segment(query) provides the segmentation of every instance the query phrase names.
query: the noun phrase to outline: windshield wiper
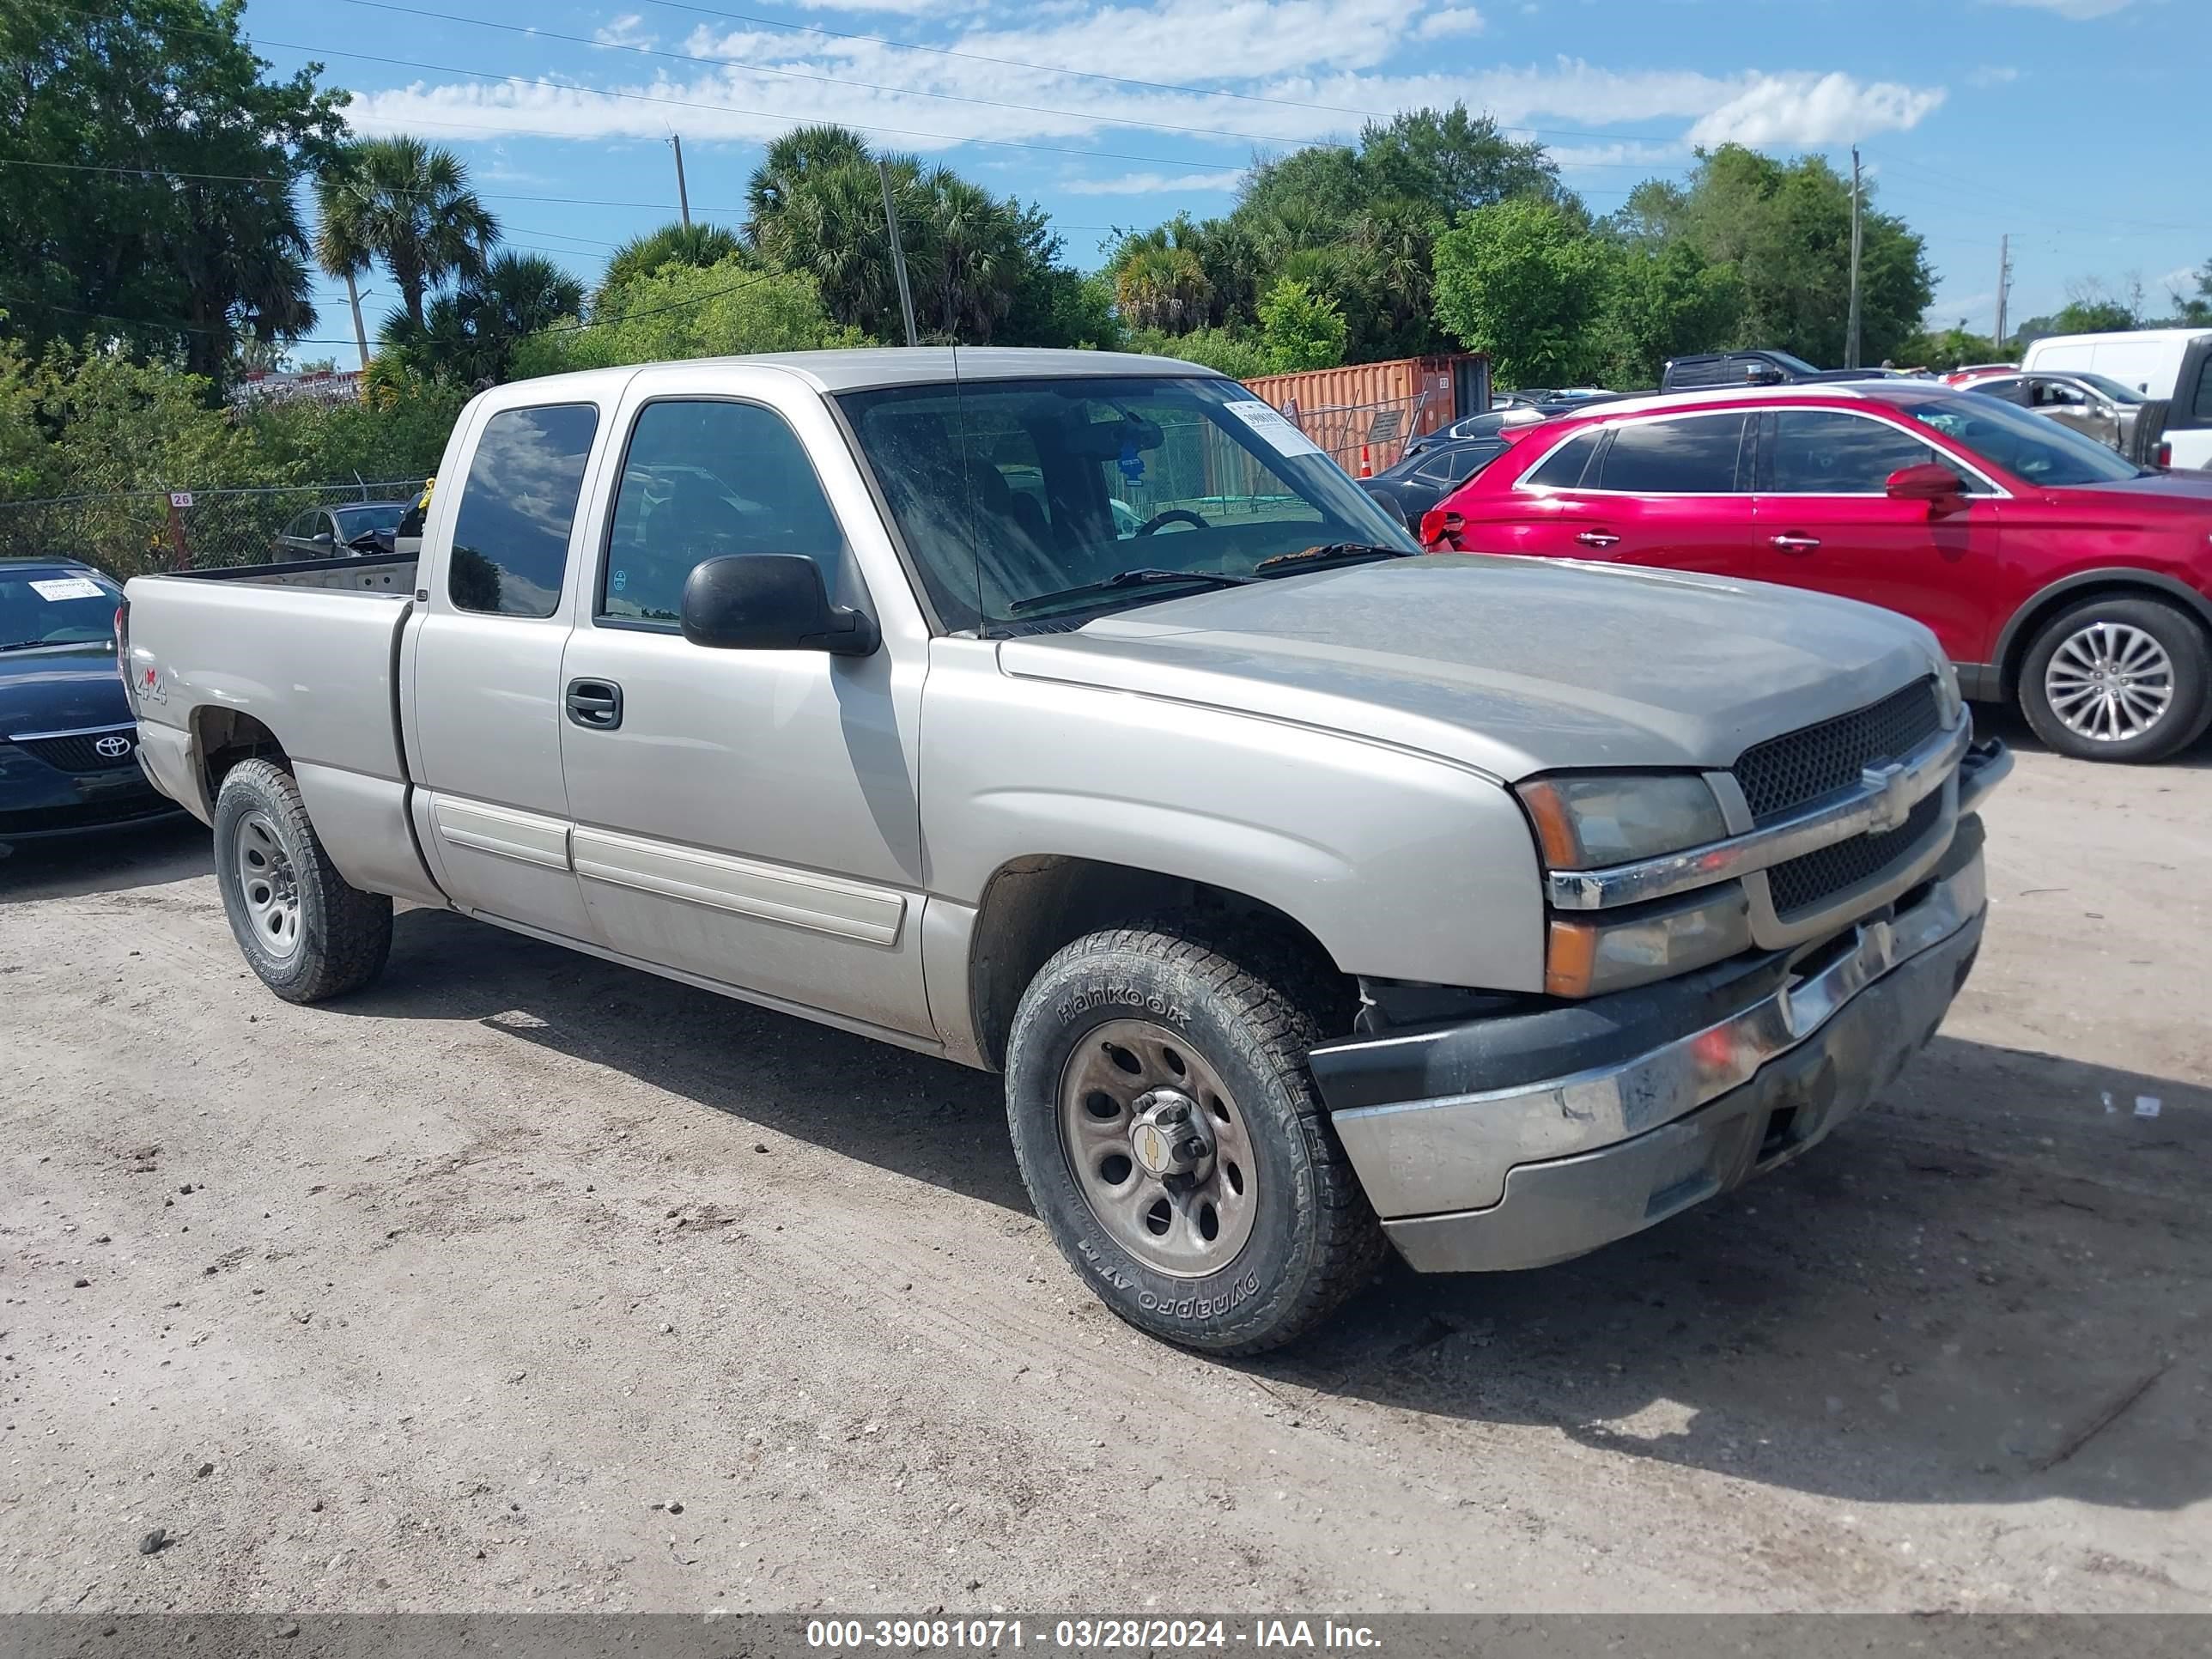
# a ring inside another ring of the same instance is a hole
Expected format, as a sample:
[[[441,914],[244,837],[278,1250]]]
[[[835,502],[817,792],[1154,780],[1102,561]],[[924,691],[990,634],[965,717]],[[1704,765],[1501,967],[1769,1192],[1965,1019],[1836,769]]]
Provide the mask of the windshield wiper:
[[[0,643],[0,651],[10,651],[65,642],[40,638]]]
[[[1245,585],[1255,578],[1217,572],[1178,570],[1159,568],[1127,568],[1105,579],[1011,601],[1006,608],[1011,614],[1067,599],[1135,586],[1175,582],[1188,582],[1212,587]]]
[[[1255,568],[1255,573],[1297,574],[1298,569],[1309,569],[1328,564],[1361,562],[1386,558],[1419,556],[1412,551],[1379,544],[1345,542],[1320,544],[1300,550],[1275,556],[1261,560]]]

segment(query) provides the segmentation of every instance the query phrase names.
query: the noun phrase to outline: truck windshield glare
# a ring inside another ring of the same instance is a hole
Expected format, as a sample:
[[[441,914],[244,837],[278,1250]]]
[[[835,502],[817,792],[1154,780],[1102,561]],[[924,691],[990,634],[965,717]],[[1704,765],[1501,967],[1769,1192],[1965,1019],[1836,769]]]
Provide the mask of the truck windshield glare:
[[[1036,619],[1060,611],[1137,605],[1190,593],[1192,586],[1169,582],[1099,585],[1133,568],[1249,576],[1265,561],[1323,544],[1360,543],[1414,552],[1418,548],[1297,426],[1237,383],[1215,378],[1072,378],[905,386],[848,394],[841,401],[939,616],[954,629]]]

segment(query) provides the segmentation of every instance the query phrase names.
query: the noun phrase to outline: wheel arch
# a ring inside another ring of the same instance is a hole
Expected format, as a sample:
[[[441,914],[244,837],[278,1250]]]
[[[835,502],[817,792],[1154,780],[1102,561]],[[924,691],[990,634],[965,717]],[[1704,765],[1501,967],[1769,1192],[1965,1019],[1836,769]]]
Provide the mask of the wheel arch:
[[[2046,586],[2020,608],[2001,632],[1994,656],[2000,697],[2008,702],[2017,695],[2021,667],[2038,634],[2056,615],[2087,599],[2111,597],[2147,599],[2172,602],[2212,638],[2212,599],[2178,579],[2161,573],[2126,567],[2082,571]]]
[[[1357,981],[1341,971],[1318,937],[1304,924],[1272,903],[1229,888],[1165,872],[1078,856],[1044,854],[1014,858],[1000,866],[987,884],[967,942],[966,986],[976,1060],[989,1069],[1002,1070],[1016,1007],[1030,981],[1056,951],[1088,933],[1173,913],[1195,912],[1216,922],[1224,934],[1261,939],[1304,973],[1343,986],[1347,1024],[1357,1000]]]
[[[245,711],[205,703],[191,712],[191,733],[195,777],[210,820],[225,775],[240,762],[251,758],[268,758],[283,762],[289,758],[276,734],[261,720]]]

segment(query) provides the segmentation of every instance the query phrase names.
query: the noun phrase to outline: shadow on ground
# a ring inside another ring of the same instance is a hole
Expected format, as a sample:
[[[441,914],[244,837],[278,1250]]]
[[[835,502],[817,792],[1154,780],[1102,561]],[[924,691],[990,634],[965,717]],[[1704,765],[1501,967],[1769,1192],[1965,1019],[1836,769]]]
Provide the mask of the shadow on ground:
[[[1243,1367],[1318,1428],[1375,1407],[1472,1422],[1533,1424],[1619,1455],[1870,1502],[2013,1502],[2049,1495],[2120,1507],[2170,1510],[2212,1496],[2204,1310],[2212,1306],[2212,1092],[2185,1082],[2090,1069],[2057,1057],[1940,1037],[1884,1102],[1793,1165],[1678,1220],[1581,1261],[1527,1274],[1425,1279],[1395,1265],[1344,1315],[1293,1349]],[[717,1111],[1013,1212],[1029,1208],[1007,1144],[997,1080],[433,911],[401,916],[391,970],[380,986],[331,1009],[382,1019],[467,1019],[613,1069]],[[750,1132],[731,1124],[733,1158]]]
[[[185,879],[211,872],[209,830],[192,818],[181,815],[151,824],[73,837],[17,842],[0,849],[0,906],[36,900],[119,891]]]

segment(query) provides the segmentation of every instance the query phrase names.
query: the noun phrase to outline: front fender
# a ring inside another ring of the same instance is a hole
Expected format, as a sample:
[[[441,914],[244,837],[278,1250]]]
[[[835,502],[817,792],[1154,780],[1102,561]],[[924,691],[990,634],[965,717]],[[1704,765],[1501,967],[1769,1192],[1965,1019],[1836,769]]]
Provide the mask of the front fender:
[[[1313,933],[1343,972],[1509,991],[1540,991],[1544,978],[1541,880],[1532,837],[1517,804],[1498,781],[1452,763],[1358,738],[1251,715],[1085,686],[1007,679],[964,650],[939,654],[928,683],[923,725],[922,822],[931,890],[969,905],[979,904],[994,873],[1014,860],[1043,855],[1083,858],[1215,885],[1273,906]]]

